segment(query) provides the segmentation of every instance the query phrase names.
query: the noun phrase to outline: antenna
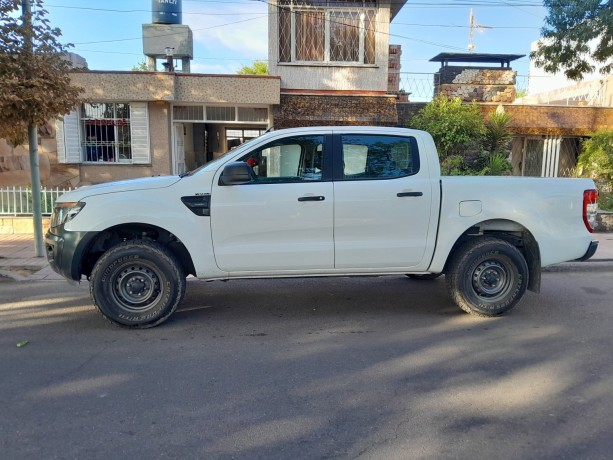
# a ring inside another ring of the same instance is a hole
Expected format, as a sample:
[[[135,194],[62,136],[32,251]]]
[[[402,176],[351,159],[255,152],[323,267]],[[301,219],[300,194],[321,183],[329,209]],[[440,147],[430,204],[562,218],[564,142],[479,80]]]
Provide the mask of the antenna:
[[[481,32],[485,29],[490,29],[494,28],[490,26],[481,25],[476,22],[472,7],[470,10],[469,23],[469,43],[467,48],[469,52],[473,52],[475,48],[474,41],[474,31],[477,30]]]

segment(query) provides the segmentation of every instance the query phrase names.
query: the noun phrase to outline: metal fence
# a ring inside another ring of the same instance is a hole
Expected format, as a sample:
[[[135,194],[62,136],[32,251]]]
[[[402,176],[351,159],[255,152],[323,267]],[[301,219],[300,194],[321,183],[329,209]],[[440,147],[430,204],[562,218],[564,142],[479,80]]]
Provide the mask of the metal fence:
[[[0,189],[0,215],[8,215],[12,216],[25,215],[33,215],[32,196],[32,189],[23,187],[5,187]],[[70,188],[66,189],[55,188],[43,188],[41,191],[41,207],[43,215],[51,215],[55,201],[61,195],[71,190]]]
[[[439,74],[435,73],[403,72],[399,72],[399,86],[400,90],[409,93],[409,100],[412,102],[428,102],[432,100],[435,87],[438,82]],[[526,75],[517,75],[515,86],[518,95],[525,95],[528,88],[528,81],[529,77]]]

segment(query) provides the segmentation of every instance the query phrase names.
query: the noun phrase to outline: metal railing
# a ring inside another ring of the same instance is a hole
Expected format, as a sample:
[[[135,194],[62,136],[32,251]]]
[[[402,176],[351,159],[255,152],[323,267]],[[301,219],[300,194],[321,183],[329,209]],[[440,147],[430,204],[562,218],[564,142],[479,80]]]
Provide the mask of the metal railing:
[[[432,100],[436,86],[440,77],[438,73],[401,72],[399,73],[399,89],[404,92],[409,93],[409,100],[412,102],[428,102]],[[517,74],[515,86],[518,94],[522,95],[526,93],[528,88],[528,76]]]
[[[32,189],[25,187],[5,187],[0,189],[0,215],[8,215],[12,216],[25,215],[33,215],[32,196]],[[43,215],[50,215],[53,210],[54,203],[59,196],[73,189],[70,188],[66,189],[62,188],[41,188],[41,209]]]

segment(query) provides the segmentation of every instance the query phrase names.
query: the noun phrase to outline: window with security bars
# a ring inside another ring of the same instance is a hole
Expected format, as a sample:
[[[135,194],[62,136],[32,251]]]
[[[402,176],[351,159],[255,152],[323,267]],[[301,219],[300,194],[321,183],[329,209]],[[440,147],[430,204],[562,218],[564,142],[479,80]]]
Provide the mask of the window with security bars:
[[[85,162],[132,162],[130,118],[130,105],[126,103],[86,103],[81,105],[80,121],[82,133],[82,140],[81,144]]]
[[[375,64],[375,37],[376,1],[372,0],[357,1],[345,0],[278,0],[279,62],[317,62]]]

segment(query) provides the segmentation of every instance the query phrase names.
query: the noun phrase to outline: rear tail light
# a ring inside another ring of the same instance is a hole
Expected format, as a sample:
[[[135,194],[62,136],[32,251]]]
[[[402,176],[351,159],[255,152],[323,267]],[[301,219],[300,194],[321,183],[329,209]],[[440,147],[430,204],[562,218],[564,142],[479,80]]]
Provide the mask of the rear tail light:
[[[597,202],[598,196],[598,192],[594,188],[589,190],[585,190],[583,196],[583,220],[586,227],[589,232],[593,232],[596,227]]]

